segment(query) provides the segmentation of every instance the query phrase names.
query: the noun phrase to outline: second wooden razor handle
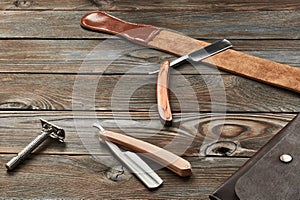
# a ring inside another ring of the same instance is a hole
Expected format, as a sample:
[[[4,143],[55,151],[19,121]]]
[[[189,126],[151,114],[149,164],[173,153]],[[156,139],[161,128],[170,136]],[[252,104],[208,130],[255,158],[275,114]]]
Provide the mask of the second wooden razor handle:
[[[172,124],[172,114],[169,99],[168,90],[169,74],[170,62],[168,61],[164,61],[161,65],[158,75],[157,82],[157,100],[158,112],[162,121],[163,124],[167,126],[171,126]]]
[[[191,169],[191,165],[188,161],[173,153],[164,149],[144,141],[122,134],[106,130],[105,132],[99,132],[100,134],[100,138],[103,138],[119,145],[127,148],[135,152],[140,153],[162,165],[163,166],[165,166],[172,171],[180,176],[185,177],[190,176],[192,172]]]

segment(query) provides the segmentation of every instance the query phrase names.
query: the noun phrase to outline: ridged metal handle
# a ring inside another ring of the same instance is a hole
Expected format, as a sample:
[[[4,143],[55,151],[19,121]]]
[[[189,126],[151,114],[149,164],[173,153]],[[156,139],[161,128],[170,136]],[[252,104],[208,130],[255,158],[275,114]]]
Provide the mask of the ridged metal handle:
[[[38,136],[29,144],[20,152],[19,152],[17,156],[13,158],[5,165],[8,170],[13,170],[13,169],[27,158],[35,148],[36,148],[42,143],[46,140],[49,135],[49,133],[47,132],[43,132]]]

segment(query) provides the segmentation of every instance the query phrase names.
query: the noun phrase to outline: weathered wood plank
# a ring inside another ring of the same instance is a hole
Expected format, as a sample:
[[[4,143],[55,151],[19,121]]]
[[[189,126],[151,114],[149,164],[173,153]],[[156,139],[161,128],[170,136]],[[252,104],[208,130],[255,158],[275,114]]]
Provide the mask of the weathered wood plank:
[[[67,1],[55,0],[48,2],[49,1],[37,0],[2,0],[0,3],[0,10],[15,10],[17,9],[21,11],[22,10],[83,10],[96,8],[92,1],[86,0],[79,0]]]
[[[48,1],[38,0],[18,0],[14,1],[10,0],[2,0],[0,3],[0,10],[16,10],[14,9],[24,10],[92,10],[98,9],[105,10],[127,10],[131,11],[136,10],[157,10],[161,11],[166,10],[175,10],[182,11],[193,10],[209,12],[243,11],[279,10],[299,10],[300,8],[299,2],[295,0],[288,0],[283,2],[278,0],[275,0],[271,2],[267,0],[260,1],[246,0],[236,0],[232,1],[228,0],[224,1],[210,0],[201,1],[193,0],[186,1],[186,0],[171,0],[160,1],[142,0],[134,2],[130,0],[69,0],[65,1],[59,0]]]
[[[169,54],[135,45],[124,40],[119,40],[112,39],[108,40],[18,40],[0,40],[0,48],[4,51],[0,51],[0,66],[1,72],[32,73],[96,73],[119,74],[124,74],[130,70],[133,74],[132,68],[145,66],[146,70],[148,65],[159,66],[162,61],[166,59],[172,60],[176,58]],[[297,67],[300,67],[300,61],[299,56],[300,48],[300,40],[233,40],[234,49],[240,51],[262,58],[267,59]],[[190,65],[186,65],[176,68],[183,74],[196,74],[200,72],[203,74],[227,74],[224,72],[220,72],[205,66],[195,66],[196,70]],[[129,47],[123,52],[121,56],[115,59],[108,56],[108,53],[114,54],[118,49],[121,53],[121,47]],[[146,73],[143,69],[135,73]],[[84,62],[85,67],[81,67]],[[113,63],[109,64],[110,60]]]
[[[299,11],[277,11],[247,12],[232,12],[210,13],[203,13],[195,11],[177,12],[175,17],[173,12],[133,11],[127,12],[118,11],[110,13],[122,19],[137,23],[143,23],[171,29],[178,31],[195,38],[208,38],[249,39],[299,39]],[[0,38],[107,38],[107,34],[96,33],[84,30],[79,25],[80,19],[87,11],[76,11],[72,12],[64,11],[26,11],[22,12],[16,11],[0,11]]]
[[[222,156],[251,156],[258,150],[272,137],[288,123],[296,115],[292,114],[251,113],[239,114],[200,114],[196,113],[174,114],[174,126],[169,128],[162,127],[157,113],[135,112],[128,114],[124,113],[98,112],[8,112],[2,111],[0,115],[0,149],[0,153],[17,153],[36,136],[40,133],[41,129],[39,118],[43,118],[63,128],[66,132],[65,144],[48,141],[35,152],[40,154],[81,155],[87,155],[91,154],[95,156],[105,155],[109,152],[99,143],[97,130],[91,126],[96,120],[108,130],[115,131],[133,136],[170,150],[180,155],[191,156],[207,155]]]
[[[216,72],[206,68],[200,72],[203,76],[196,76],[188,65],[179,69],[187,80],[182,86],[175,84],[179,75],[174,75],[172,80],[177,91],[185,91],[182,102],[187,102],[188,106],[180,105],[180,95],[171,93],[172,106],[174,113],[174,127],[162,128],[155,107],[155,85],[146,82],[155,83],[155,76],[146,76],[143,68],[124,76],[119,75],[142,64],[159,63],[166,58],[174,58],[169,55],[152,50],[138,50],[125,55],[113,62],[109,69],[104,66],[107,59],[101,60],[96,56],[107,57],[106,49],[101,46],[102,52],[86,57],[99,43],[111,36],[83,30],[79,25],[79,20],[83,14],[96,9],[107,10],[112,14],[129,21],[150,24],[173,29],[196,38],[209,39],[227,38],[233,40],[236,49],[260,57],[299,67],[299,14],[300,3],[295,0],[281,2],[264,0],[255,2],[250,0],[216,1],[179,0],[163,1],[95,0],[96,4],[88,0],[63,1],[59,0],[48,1],[34,0],[2,0],[0,4],[0,78],[2,85],[0,92],[0,161],[1,167],[36,136],[41,130],[38,118],[42,117],[64,128],[67,133],[66,144],[61,144],[48,141],[37,150],[34,155],[12,173],[6,173],[4,166],[0,173],[0,198],[101,198],[182,199],[204,199],[242,165],[251,156],[293,118],[296,114],[286,114],[282,112],[300,112],[299,95],[222,72],[228,102],[223,101],[219,86],[209,90],[206,85],[213,86],[217,77]],[[193,164],[193,176],[188,179],[182,179],[164,169],[157,171],[165,182],[162,188],[155,191],[149,191],[135,178],[122,171],[113,172],[99,160],[99,156],[107,156],[108,152],[98,144],[96,130],[90,126],[96,119],[107,129],[129,134],[160,146],[187,157]],[[201,112],[221,111],[224,105],[230,113],[225,116],[224,127],[222,114],[202,114]],[[72,99],[76,77],[81,82],[77,98]],[[119,92],[114,85],[124,79],[127,87]],[[210,92],[217,92],[215,110],[211,106]],[[94,99],[89,97],[94,85],[98,86],[94,108],[93,103]],[[185,92],[190,88],[195,89],[196,100]],[[128,99],[128,93],[138,84],[142,85]],[[191,108],[193,104],[200,105],[201,113]],[[109,180],[117,176],[124,180],[116,182]],[[212,143],[202,146],[205,139],[212,139]],[[77,112],[65,111],[74,109],[71,103],[75,103]],[[110,49],[119,49],[115,43]],[[105,75],[98,79],[104,68]],[[180,114],[180,110],[193,111]],[[252,113],[261,111],[278,113]],[[185,152],[176,147],[183,146]],[[131,112],[125,112],[128,106]],[[76,76],[77,72],[85,74]],[[92,156],[98,156],[97,161]]]
[[[240,158],[227,159],[217,158],[207,158],[190,160],[193,167],[193,175],[189,178],[181,178],[166,169],[162,169],[157,172],[164,181],[163,186],[154,191],[147,190],[136,178],[129,175],[123,175],[122,172],[114,172],[122,175],[118,176],[127,176],[125,180],[113,181],[107,178],[109,168],[95,161],[89,156],[56,156],[36,155],[22,165],[13,172],[7,173],[4,169],[0,171],[0,194],[1,198],[47,198],[94,199],[95,197],[103,199],[129,199],[138,197],[140,199],[207,199],[209,194],[214,190],[241,166],[248,159]],[[11,156],[0,154],[0,161],[1,165],[7,162]]]
[[[156,100],[156,75],[113,75],[109,76],[93,75],[33,74],[1,74],[0,79],[2,83],[0,94],[0,109],[51,110],[125,110],[142,111],[155,110]],[[239,112],[245,111],[258,112],[299,112],[300,99],[298,94],[232,75],[224,75],[220,76],[214,75],[173,75],[170,79],[170,95],[171,107],[174,112],[183,111],[198,111],[205,112],[210,111],[217,112],[225,110],[232,112],[236,111]]]

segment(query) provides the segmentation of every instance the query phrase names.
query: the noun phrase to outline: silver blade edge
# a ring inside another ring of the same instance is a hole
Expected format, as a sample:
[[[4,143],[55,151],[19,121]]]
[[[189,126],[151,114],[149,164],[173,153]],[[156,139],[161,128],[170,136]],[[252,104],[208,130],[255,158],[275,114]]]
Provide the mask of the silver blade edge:
[[[195,51],[191,53],[178,58],[174,60],[170,63],[170,67],[175,67],[184,62],[187,60],[198,62],[204,59],[214,55],[223,51],[227,49],[232,47],[232,44],[227,39],[223,39],[205,47]],[[157,71],[150,72],[147,74],[154,74],[159,72],[159,70],[155,70]]]
[[[136,153],[128,151],[124,152],[122,152],[120,148],[115,144],[109,141],[105,140],[105,142],[108,147],[111,151],[120,161],[124,163],[127,168],[134,174],[150,189],[154,189],[160,186],[163,182],[163,180],[152,170],[148,164],[139,157]],[[92,125],[97,128],[102,132],[105,132],[104,128],[100,125],[96,123]]]

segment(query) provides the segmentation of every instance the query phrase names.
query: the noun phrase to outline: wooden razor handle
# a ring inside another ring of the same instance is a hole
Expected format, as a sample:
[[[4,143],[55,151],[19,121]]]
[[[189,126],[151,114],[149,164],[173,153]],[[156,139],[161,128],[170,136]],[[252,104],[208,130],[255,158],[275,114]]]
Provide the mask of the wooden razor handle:
[[[157,100],[158,112],[163,124],[167,126],[171,126],[172,124],[172,116],[171,109],[169,101],[168,89],[169,75],[170,62],[168,61],[164,61],[161,65],[158,75],[157,82]]]
[[[81,25],[86,28],[91,30],[113,34],[119,34],[123,37],[131,41],[156,49],[171,53],[178,56],[182,56],[209,45],[209,43],[195,39],[190,37],[149,25],[129,23],[107,14],[103,12],[97,11],[98,12],[93,12],[86,15],[81,19]],[[300,69],[268,60],[263,59],[229,49],[204,60],[201,62],[216,66],[222,70],[249,78],[265,83],[290,90],[295,92],[300,93]]]
[[[186,160],[178,156],[171,152],[159,147],[144,141],[137,139],[131,137],[126,135],[110,131],[101,132],[100,130],[100,138],[111,141],[112,142],[120,145],[121,146],[125,147],[135,152],[140,153],[155,161],[163,166],[165,166],[172,171],[182,177],[190,176],[192,172],[191,169],[191,164]]]

